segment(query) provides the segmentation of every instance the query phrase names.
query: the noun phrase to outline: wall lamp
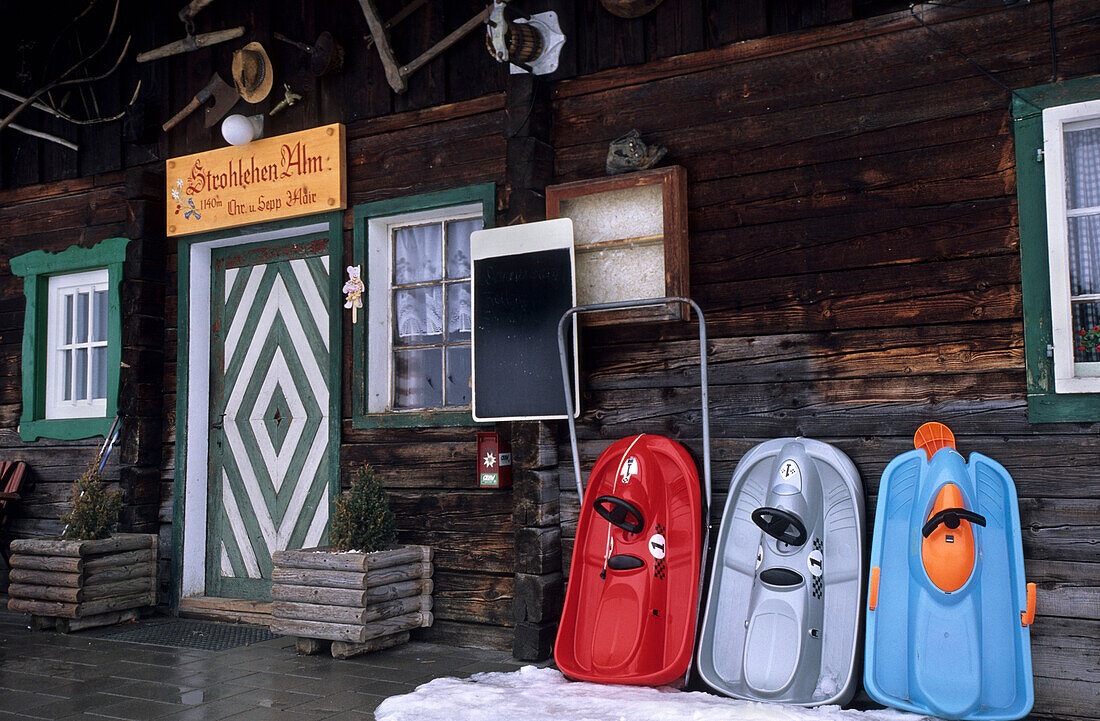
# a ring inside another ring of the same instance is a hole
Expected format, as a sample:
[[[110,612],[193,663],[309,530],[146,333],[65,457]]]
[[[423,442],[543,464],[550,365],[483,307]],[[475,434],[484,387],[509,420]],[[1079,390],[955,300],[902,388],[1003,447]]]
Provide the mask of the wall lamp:
[[[247,144],[254,140],[259,139],[263,134],[264,116],[260,114],[249,116],[238,114],[226,116],[221,125],[221,131],[223,136],[228,143],[238,146]]]

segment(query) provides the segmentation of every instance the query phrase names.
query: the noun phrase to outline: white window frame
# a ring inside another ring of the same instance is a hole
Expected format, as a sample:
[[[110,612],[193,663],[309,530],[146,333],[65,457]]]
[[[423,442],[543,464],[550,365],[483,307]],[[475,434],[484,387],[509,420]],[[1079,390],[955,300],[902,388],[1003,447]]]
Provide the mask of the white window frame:
[[[367,219],[367,266],[365,275],[367,308],[367,413],[420,413],[426,411],[455,411],[468,410],[471,406],[446,406],[431,408],[393,409],[394,370],[393,365],[393,299],[392,287],[393,227],[483,218],[484,211],[481,202]]]
[[[1100,128],[1100,99],[1043,109],[1042,115],[1043,139],[1043,159],[1045,182],[1054,368],[1055,393],[1100,392],[1100,362],[1078,363],[1074,361],[1075,338],[1073,339],[1069,272],[1068,228],[1069,216],[1067,209],[1063,129],[1068,124],[1092,126],[1092,121]]]
[[[90,393],[92,354],[91,349],[98,347],[109,348],[109,332],[107,340],[91,341],[92,332],[90,319],[87,331],[87,342],[69,345],[64,348],[64,296],[82,292],[93,294],[97,292],[107,293],[109,288],[109,271],[106,267],[97,269],[48,277],[47,290],[45,415],[45,419],[100,418],[106,417],[107,398],[64,401],[62,387],[72,379],[65,377],[64,367],[60,360],[62,351],[76,347],[88,349],[88,389]],[[94,304],[90,296],[89,301],[89,314]],[[75,323],[75,301],[73,322]]]

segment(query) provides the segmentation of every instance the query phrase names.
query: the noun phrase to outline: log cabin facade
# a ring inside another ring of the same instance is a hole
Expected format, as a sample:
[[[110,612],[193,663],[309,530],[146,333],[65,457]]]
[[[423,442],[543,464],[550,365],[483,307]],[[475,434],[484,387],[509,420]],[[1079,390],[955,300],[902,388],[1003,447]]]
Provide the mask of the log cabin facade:
[[[290,224],[231,229],[221,236],[247,239],[297,228],[324,240],[329,307],[340,309],[344,265],[352,263],[369,219],[429,206],[476,208],[486,227],[543,219],[548,185],[603,177],[608,143],[630,129],[669,149],[665,163],[686,169],[689,293],[708,317],[713,470],[718,509],[737,461],[756,442],[799,434],[836,444],[852,458],[863,476],[870,528],[881,471],[927,419],[950,424],[964,454],[979,450],[1002,463],[1017,481],[1028,580],[1039,583],[1038,616],[1032,630],[1037,718],[1100,718],[1100,557],[1097,552],[1100,403],[1085,393],[1057,394],[1041,289],[1047,259],[1036,251],[1037,109],[1100,98],[1100,13],[1092,1],[904,4],[874,0],[667,1],[640,19],[615,18],[596,3],[546,0],[523,9],[557,11],[567,40],[557,72],[539,78],[509,74],[489,57],[477,32],[413,73],[404,94],[391,91],[358,3],[217,3],[195,19],[199,33],[243,24],[243,39],[151,63],[124,60],[118,72],[93,88],[105,115],[125,107],[139,79],[142,89],[122,121],[80,127],[28,108],[15,120],[78,144],[79,152],[6,128],[0,143],[0,455],[31,464],[34,480],[2,539],[56,535],[71,481],[91,458],[102,436],[39,426],[25,401],[39,379],[27,289],[40,286],[13,272],[12,259],[38,250],[47,270],[67,248],[95,249],[106,239],[126,238],[117,293],[119,444],[104,473],[126,493],[122,531],[160,533],[160,600],[174,611],[256,620],[264,607],[254,594],[206,585],[206,568],[188,568],[189,522],[204,527],[187,495],[187,413],[202,419],[210,400],[192,390],[195,286],[191,251],[209,237],[181,241],[166,234],[165,160],[225,145],[197,112],[168,133],[159,128],[218,71],[228,80],[232,51],[250,39],[264,42],[276,74],[276,91],[259,105],[238,104],[235,112],[268,112],[281,98],[284,81],[304,99],[266,121],[265,137],[337,123],[346,128],[347,209]],[[477,489],[475,425],[444,413],[376,413],[363,399],[371,373],[364,325],[330,313],[331,476],[346,482],[355,467],[369,462],[385,481],[402,540],[435,548],[435,622],[422,639],[513,649],[518,657],[545,657],[553,638],[578,512],[567,436],[558,422],[497,424],[513,448],[515,482],[511,489]],[[613,440],[638,432],[668,434],[702,457],[693,324],[679,321],[585,328],[582,355],[581,456],[585,470]],[[28,95],[50,78],[48,52],[60,28],[27,9],[4,3],[3,88]],[[412,59],[481,9],[480,2],[429,3],[391,30],[396,55]],[[173,11],[123,2],[119,23],[139,52],[180,38],[183,30]],[[342,71],[315,78],[302,52],[271,37],[277,31],[307,42],[328,29],[347,50]],[[77,53],[70,36],[56,54]],[[378,2],[387,17],[402,3]]]

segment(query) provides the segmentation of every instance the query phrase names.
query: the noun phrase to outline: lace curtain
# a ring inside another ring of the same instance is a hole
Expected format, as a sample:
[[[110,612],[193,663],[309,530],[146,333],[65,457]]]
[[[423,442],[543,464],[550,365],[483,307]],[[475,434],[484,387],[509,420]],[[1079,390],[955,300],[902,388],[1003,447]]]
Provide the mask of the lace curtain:
[[[1068,217],[1068,244],[1070,268],[1070,297],[1086,295],[1100,294],[1100,210],[1091,214],[1087,209],[1100,207],[1100,128],[1084,128],[1079,130],[1067,129],[1064,135],[1066,171],[1066,196]],[[1075,346],[1075,362],[1100,361],[1100,352],[1086,347],[1078,340],[1080,332],[1100,328],[1100,303],[1093,301],[1071,302]]]

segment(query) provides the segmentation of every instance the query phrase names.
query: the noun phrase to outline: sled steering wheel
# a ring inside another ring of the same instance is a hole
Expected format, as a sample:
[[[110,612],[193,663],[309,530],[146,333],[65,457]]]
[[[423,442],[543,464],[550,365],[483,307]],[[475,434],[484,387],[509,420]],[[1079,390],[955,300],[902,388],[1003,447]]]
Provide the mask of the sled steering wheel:
[[[751,515],[753,522],[763,531],[777,540],[793,546],[802,546],[806,541],[808,536],[806,528],[799,517],[782,509],[771,507],[761,507],[754,510]]]
[[[962,519],[984,527],[986,523],[986,518],[975,512],[961,508],[950,508],[939,511],[922,526],[922,535],[926,538],[942,523],[952,530],[958,528]]]
[[[645,527],[643,515],[635,506],[620,498],[610,495],[604,495],[595,499],[593,506],[595,511],[613,525],[631,533],[641,533]]]

